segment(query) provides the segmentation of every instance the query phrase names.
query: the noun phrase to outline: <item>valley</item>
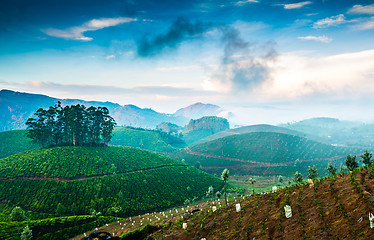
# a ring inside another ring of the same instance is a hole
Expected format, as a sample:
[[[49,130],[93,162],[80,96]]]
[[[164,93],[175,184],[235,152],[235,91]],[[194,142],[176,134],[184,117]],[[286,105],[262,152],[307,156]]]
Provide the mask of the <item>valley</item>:
[[[216,106],[197,104],[178,112],[178,116],[199,115],[199,119],[191,119],[183,127],[170,122],[161,122],[154,128],[111,125],[109,143],[100,143],[103,138],[98,130],[96,145],[88,141],[94,136],[83,129],[94,129],[89,113],[74,115],[73,107],[71,113],[56,109],[55,115],[64,114],[68,117],[84,117],[84,121],[77,120],[60,124],[71,131],[60,133],[56,130],[60,123],[57,116],[52,124],[42,118],[33,120],[37,130],[33,133],[36,137],[46,131],[36,123],[43,121],[50,124],[49,133],[61,136],[68,140],[46,147],[42,147],[29,137],[28,129],[0,131],[0,234],[8,239],[18,239],[20,227],[25,228],[27,224],[33,231],[33,239],[81,239],[96,229],[109,232],[114,236],[120,236],[124,239],[144,239],[149,233],[157,239],[199,239],[205,237],[216,239],[247,238],[267,239],[280,238],[287,239],[310,238],[327,239],[353,235],[362,232],[363,240],[372,233],[352,223],[357,216],[348,214],[357,205],[371,211],[373,169],[362,162],[364,150],[372,151],[371,145],[354,142],[347,144],[337,144],[337,138],[324,138],[324,134],[342,132],[346,124],[322,118],[298,123],[277,126],[262,124],[231,128],[227,119],[215,116],[200,116],[209,113],[205,106],[212,107],[217,114],[220,109]],[[287,204],[292,204],[295,209],[295,221],[287,220],[282,217],[282,208]],[[21,207],[25,217],[19,222],[9,221],[9,217],[17,207]],[[347,168],[347,156],[357,156],[355,169],[350,173]],[[311,166],[317,170],[313,186],[309,187],[307,181]],[[221,174],[226,168],[229,172],[229,178],[225,189]],[[74,133],[83,141],[75,147]],[[241,204],[241,213],[232,211],[236,204]],[[334,168],[338,175],[331,175],[328,165]],[[225,205],[224,194],[226,189],[229,205]],[[360,137],[369,141],[367,132]],[[323,133],[324,124],[327,120],[327,131]],[[300,174],[302,180],[297,180],[295,173]],[[182,229],[182,223],[187,223],[187,229]],[[86,109],[80,104],[77,109]],[[352,200],[353,196],[359,196],[357,200]],[[342,227],[336,224],[343,221]],[[344,226],[348,231],[340,230]],[[75,129],[82,129],[79,133]]]

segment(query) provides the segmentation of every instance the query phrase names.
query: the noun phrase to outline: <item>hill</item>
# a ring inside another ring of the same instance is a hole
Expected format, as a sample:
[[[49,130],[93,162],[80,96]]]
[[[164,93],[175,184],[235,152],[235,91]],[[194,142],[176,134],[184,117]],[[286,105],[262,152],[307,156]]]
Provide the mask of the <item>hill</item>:
[[[368,214],[374,211],[372,199],[374,183],[372,171],[365,170],[358,172],[332,177],[315,182],[314,187],[309,187],[307,183],[300,186],[294,185],[278,192],[265,194],[260,194],[232,200],[230,205],[219,207],[216,202],[206,204],[204,210],[193,215],[185,214],[183,219],[178,221],[178,217],[170,224],[166,224],[157,232],[151,235],[156,239],[200,239],[204,238],[209,239],[374,239],[374,233],[370,226]],[[286,218],[284,208],[287,205],[291,206],[292,217]],[[240,203],[241,211],[237,212],[234,207]],[[219,208],[214,213],[211,207],[215,205]],[[187,223],[187,230],[182,229],[182,223]]]
[[[57,147],[49,149],[38,149],[16,154],[0,160],[0,220],[5,218],[9,215],[11,208],[17,205],[23,207],[33,219],[44,217],[60,216],[55,212],[59,204],[64,207],[64,214],[91,214],[91,208],[111,216],[113,207],[122,207],[119,216],[129,216],[150,211],[161,210],[183,202],[194,197],[202,197],[210,185],[219,190],[222,186],[222,181],[193,167],[190,167],[172,159],[147,151],[132,148],[120,147],[107,147],[103,148],[89,147]]]
[[[230,129],[223,131],[217,133],[209,136],[198,141],[193,143],[193,145],[201,144],[202,143],[211,141],[228,136],[238,134],[242,134],[254,132],[270,132],[281,133],[298,136],[303,137],[305,136],[305,134],[300,132],[295,131],[290,129],[276,126],[265,124],[259,124],[257,125],[253,125]]]
[[[177,135],[167,133],[162,131],[128,127],[116,127],[113,132],[113,136],[111,141],[111,145],[120,146],[128,146],[140,148],[158,152],[170,152],[175,151],[185,146],[184,141]]]
[[[184,128],[183,132],[184,136],[184,139],[187,144],[191,144],[201,139],[216,133],[219,132],[229,129],[229,122],[224,118],[213,116],[206,116],[196,120],[192,119],[190,121]]]
[[[316,137],[320,139],[320,141],[331,144],[349,146],[370,147],[374,147],[374,124],[368,124],[359,122],[347,121],[342,121],[338,119],[330,118],[313,118],[297,122],[284,124],[279,126],[304,133],[306,137],[310,138],[314,138]]]
[[[204,104],[199,102],[194,104],[193,104],[184,108],[182,108],[176,111],[173,115],[176,116],[182,116],[189,119],[197,119],[201,118],[205,116],[216,116],[221,112],[224,110],[218,106],[210,104]]]
[[[6,131],[0,132],[0,158],[2,158],[21,152],[38,148],[39,146],[31,141],[31,139],[25,136],[26,132],[26,130],[14,130],[12,131]]]
[[[239,134],[233,135],[218,139],[181,150],[170,155],[172,157],[179,160],[184,159],[186,163],[193,165],[199,161],[203,169],[210,173],[219,175],[224,168],[228,168],[231,173],[241,175],[278,175],[289,176],[295,173],[295,171],[300,171],[306,175],[307,166],[317,165],[317,168],[325,169],[328,163],[340,164],[346,156],[348,154],[364,152],[361,149],[337,147],[321,143],[297,136],[279,133],[267,132],[252,132],[254,133]]]

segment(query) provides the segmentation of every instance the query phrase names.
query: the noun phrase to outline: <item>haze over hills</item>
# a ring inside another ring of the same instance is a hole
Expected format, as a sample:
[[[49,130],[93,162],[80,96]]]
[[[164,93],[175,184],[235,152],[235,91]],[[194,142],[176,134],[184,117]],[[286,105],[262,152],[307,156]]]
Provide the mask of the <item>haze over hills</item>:
[[[81,104],[87,107],[92,106],[103,106],[107,107],[119,126],[127,126],[147,128],[156,128],[156,126],[162,122],[170,122],[182,126],[186,125],[191,118],[195,118],[200,116],[213,115],[217,115],[220,111],[218,106],[207,104],[198,103],[179,110],[174,114],[170,114],[160,113],[151,109],[145,108],[140,108],[134,105],[126,105],[122,106],[116,103],[108,102],[87,101],[76,99],[60,99],[38,94],[33,94],[17,92],[9,90],[0,90],[0,131],[25,128],[25,121],[39,108],[47,108],[54,105],[59,101],[64,105]]]
[[[204,104],[200,102],[193,104],[184,108],[182,108],[178,110],[174,113],[174,116],[182,116],[186,118],[194,119],[198,119],[205,116],[217,116],[221,111],[222,113],[223,109],[216,105],[210,104]]]
[[[279,126],[292,130],[304,133],[306,137],[314,139],[318,139],[319,141],[336,145],[351,146],[374,147],[374,124],[369,124],[360,122],[348,121],[344,121],[337,119],[324,117],[326,118],[315,118],[307,119],[302,121],[289,123],[285,124],[280,124]]]

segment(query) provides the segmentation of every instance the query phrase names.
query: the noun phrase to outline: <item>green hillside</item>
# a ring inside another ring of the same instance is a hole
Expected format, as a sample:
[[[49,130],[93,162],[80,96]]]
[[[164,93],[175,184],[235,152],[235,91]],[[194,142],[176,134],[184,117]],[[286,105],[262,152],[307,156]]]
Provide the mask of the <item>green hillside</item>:
[[[12,131],[6,131],[0,132],[0,158],[3,158],[11,155],[17,153],[33,149],[38,148],[38,144],[32,143],[31,139],[25,136],[26,130],[14,130]]]
[[[184,147],[184,142],[179,138],[170,134],[161,131],[153,130],[148,130],[139,128],[123,127],[116,127],[113,131],[114,136],[112,138],[110,144],[118,146],[128,146],[140,148],[160,152],[169,152],[177,150],[181,147]]]
[[[63,206],[65,214],[89,214],[92,208],[107,215],[111,215],[112,207],[122,207],[119,216],[128,216],[167,208],[177,204],[181,204],[187,199],[203,196],[210,185],[219,190],[222,186],[222,181],[208,174],[161,155],[138,149],[122,147],[91,148],[87,147],[57,147],[49,149],[38,149],[17,154],[0,160],[0,208],[5,210],[0,214],[0,218],[10,213],[11,207],[18,205],[29,211],[29,215],[35,218],[50,216],[57,216],[56,209],[59,204]]]
[[[288,176],[292,174],[296,171],[306,172],[306,167],[310,165],[315,165],[320,168],[326,168],[328,162],[335,163],[336,160],[339,165],[341,161],[347,154],[362,152],[362,149],[336,147],[303,138],[298,136],[279,133],[263,132],[253,132],[255,133],[237,134],[194,146],[189,149],[181,150],[171,156],[177,159],[185,159],[185,162],[192,165],[198,160],[201,164],[203,169],[211,173],[219,174],[225,166],[230,169],[233,174],[248,175],[248,174],[259,175],[284,175]]]
[[[306,134],[303,133],[288,129],[289,128],[279,127],[275,126],[266,124],[260,124],[256,125],[253,125],[230,129],[223,131],[217,133],[204,138],[198,141],[193,143],[193,145],[197,145],[203,143],[211,141],[228,136],[238,134],[242,134],[256,132],[272,132],[288,134],[302,137]]]

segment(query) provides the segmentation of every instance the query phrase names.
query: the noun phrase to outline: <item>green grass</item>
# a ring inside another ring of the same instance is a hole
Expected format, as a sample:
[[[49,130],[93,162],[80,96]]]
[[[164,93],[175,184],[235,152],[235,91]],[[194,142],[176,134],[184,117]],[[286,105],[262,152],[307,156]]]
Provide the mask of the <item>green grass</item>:
[[[12,240],[18,240],[21,238],[18,234],[18,227],[20,234],[24,228],[27,224],[32,231],[32,239],[39,240],[58,240],[71,238],[83,233],[91,230],[95,228],[104,224],[109,223],[116,221],[122,220],[122,218],[108,217],[101,216],[97,219],[87,215],[77,216],[61,217],[38,220],[24,221],[17,224],[17,222],[0,222],[0,233],[1,239]]]
[[[38,148],[38,144],[32,143],[31,139],[25,136],[26,132],[26,130],[13,130],[11,131],[6,131],[0,132],[0,158],[2,158],[21,152]]]
[[[116,127],[113,132],[113,136],[110,144],[118,146],[128,146],[140,148],[160,152],[171,152],[177,150],[181,147],[184,147],[184,144],[179,142],[176,138],[172,136],[167,134],[163,134],[158,131],[154,130],[149,130],[136,128],[124,127]]]
[[[183,203],[185,199],[190,199],[194,197],[202,197],[211,184],[217,189],[222,187],[222,181],[215,177],[197,169],[161,155],[147,151],[132,148],[120,147],[91,148],[87,147],[55,147],[57,148],[32,150],[1,159],[1,177],[17,179],[13,180],[0,180],[0,200],[7,205],[2,207],[9,212],[11,206],[20,206],[29,211],[34,218],[49,216],[58,216],[56,210],[59,203],[64,206],[66,214],[88,214],[92,208],[111,216],[111,208],[121,206],[120,216],[128,216],[165,209]],[[40,179],[40,175],[50,178],[68,178],[75,179],[82,176],[92,176],[86,179],[63,181]],[[38,179],[21,179],[24,177],[37,177]]]

